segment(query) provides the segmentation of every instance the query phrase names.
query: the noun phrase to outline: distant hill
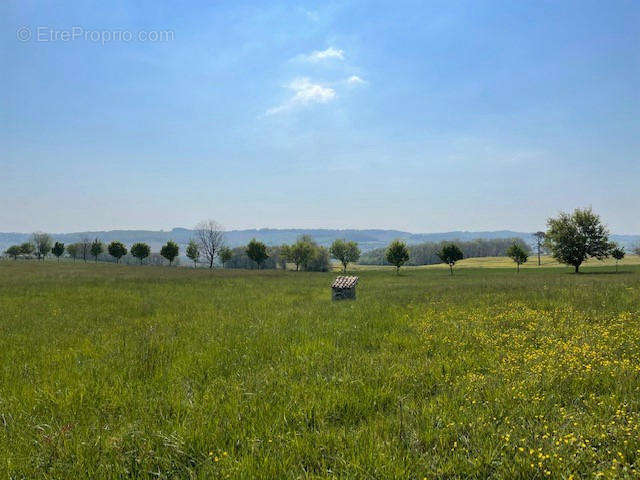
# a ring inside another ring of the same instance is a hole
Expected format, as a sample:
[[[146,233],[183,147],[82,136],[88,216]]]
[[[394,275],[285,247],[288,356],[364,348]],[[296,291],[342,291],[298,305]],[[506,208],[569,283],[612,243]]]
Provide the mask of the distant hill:
[[[532,233],[505,230],[495,231],[456,231],[437,233],[413,233],[395,230],[371,229],[362,230],[354,229],[339,230],[335,229],[252,229],[248,230],[232,230],[225,233],[227,244],[231,247],[246,245],[253,237],[270,245],[277,245],[294,242],[298,237],[304,234],[312,236],[319,244],[328,246],[337,238],[344,238],[358,242],[363,252],[386,246],[392,239],[403,239],[409,244],[447,240],[461,240],[511,238],[521,238],[530,245],[534,243]],[[149,243],[153,251],[158,251],[167,240],[172,240],[184,247],[194,235],[193,230],[182,228],[175,228],[169,231],[129,230],[94,231],[52,234],[53,239],[67,244],[79,241],[84,236],[92,238],[97,237],[105,243],[118,240],[128,245],[137,242]],[[9,246],[27,241],[31,235],[27,233],[0,233],[0,253]],[[624,246],[629,250],[640,242],[640,235],[611,235],[612,240]]]

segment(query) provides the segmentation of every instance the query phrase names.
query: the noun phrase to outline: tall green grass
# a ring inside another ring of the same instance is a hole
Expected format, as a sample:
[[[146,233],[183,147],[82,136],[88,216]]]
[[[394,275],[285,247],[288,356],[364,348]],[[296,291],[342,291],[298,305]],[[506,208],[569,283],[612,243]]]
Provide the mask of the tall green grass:
[[[513,269],[459,269],[452,278],[444,269],[413,269],[399,276],[385,270],[361,271],[357,301],[331,302],[329,285],[335,274],[269,271],[217,271],[64,263],[0,262],[0,469],[6,478],[566,478],[637,478],[640,453],[640,268],[628,265],[615,275],[610,268],[585,268],[585,274],[573,275],[563,268],[527,269],[516,275]]]

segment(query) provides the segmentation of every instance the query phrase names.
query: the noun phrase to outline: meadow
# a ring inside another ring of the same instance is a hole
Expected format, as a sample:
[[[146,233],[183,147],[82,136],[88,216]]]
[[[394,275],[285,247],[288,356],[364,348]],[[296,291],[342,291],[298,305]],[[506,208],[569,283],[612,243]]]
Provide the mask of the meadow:
[[[389,269],[361,269],[357,301],[331,302],[329,286],[336,273],[216,270],[73,263],[0,261],[0,471],[4,478],[85,479],[126,478],[354,478],[371,479],[502,478],[638,478],[640,472],[640,265],[625,264],[616,275],[612,266],[586,266],[580,276],[563,267],[533,268],[533,263],[518,274],[510,268],[460,267],[453,277],[441,268],[409,268],[396,275]]]

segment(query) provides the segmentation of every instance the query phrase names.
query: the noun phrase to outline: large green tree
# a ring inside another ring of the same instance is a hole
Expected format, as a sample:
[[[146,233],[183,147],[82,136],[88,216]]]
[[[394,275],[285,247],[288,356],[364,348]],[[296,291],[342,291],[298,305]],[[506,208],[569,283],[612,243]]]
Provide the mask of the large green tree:
[[[607,258],[614,246],[609,240],[609,232],[598,215],[593,212],[591,208],[581,209],[577,208],[572,214],[561,212],[557,218],[550,218],[547,223],[548,227],[546,234],[545,246],[550,250],[554,258],[560,262],[574,267],[577,274],[582,263],[589,258],[596,258],[600,260]]]
[[[134,244],[131,248],[131,254],[135,257],[139,259],[141,266],[144,259],[150,255],[150,248],[148,244],[141,242],[139,242]]]
[[[453,268],[456,262],[463,259],[464,257],[462,250],[454,243],[445,244],[442,248],[437,254],[438,258],[444,263],[448,264],[450,269],[450,274],[453,275]]]
[[[409,260],[409,251],[407,247],[406,243],[400,240],[395,240],[390,243],[386,251],[386,258],[387,262],[396,267],[396,272],[398,275],[400,267],[403,265]]]
[[[170,266],[172,263],[179,253],[179,246],[173,241],[169,240],[160,250],[160,254],[170,262]]]
[[[59,263],[59,258],[64,254],[65,248],[64,243],[59,242],[55,242],[55,243],[51,250],[52,254],[56,256]]]
[[[528,254],[518,243],[514,243],[507,251],[507,255],[516,263],[517,267],[517,271],[519,274],[519,269],[521,264],[526,263],[528,259]]]
[[[348,264],[351,262],[357,262],[360,256],[360,250],[357,243],[353,241],[348,241],[341,239],[336,239],[332,244],[330,248],[330,252],[333,257],[340,261],[343,266],[343,271],[346,272]]]
[[[116,259],[116,263],[119,263],[120,259],[127,254],[127,248],[122,242],[118,241],[112,241],[107,248],[109,254]]]
[[[263,242],[257,241],[254,237],[248,244],[246,248],[246,253],[249,258],[253,261],[257,263],[259,270],[265,260],[269,257],[266,246]]]

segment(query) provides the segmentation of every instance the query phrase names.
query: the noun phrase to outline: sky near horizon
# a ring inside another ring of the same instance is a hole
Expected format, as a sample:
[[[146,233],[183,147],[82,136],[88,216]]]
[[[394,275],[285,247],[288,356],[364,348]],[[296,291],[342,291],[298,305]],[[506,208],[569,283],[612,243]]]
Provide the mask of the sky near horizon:
[[[190,227],[204,218],[213,218],[228,228],[390,228],[416,232],[507,229],[535,232],[559,211],[591,205],[615,233],[640,233],[640,3],[632,1],[440,2],[226,2],[68,2],[9,0],[0,4],[0,126],[0,231],[69,231]]]

